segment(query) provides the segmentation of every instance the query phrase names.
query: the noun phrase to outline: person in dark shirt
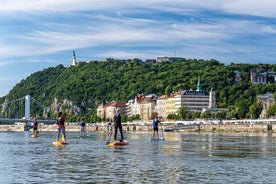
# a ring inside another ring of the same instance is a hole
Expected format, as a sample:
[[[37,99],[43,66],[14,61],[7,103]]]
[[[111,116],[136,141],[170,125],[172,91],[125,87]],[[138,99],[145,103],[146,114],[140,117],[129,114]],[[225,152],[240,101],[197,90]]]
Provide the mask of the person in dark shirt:
[[[38,125],[37,118],[34,119],[33,128],[33,135],[37,136],[38,134]]]
[[[83,118],[80,124],[80,136],[85,136],[86,129],[86,125],[84,120]]]
[[[161,123],[159,119],[157,118],[159,117],[155,117],[153,120],[153,133],[152,137],[157,137],[158,139],[159,135],[158,130],[158,125],[161,125]]]
[[[62,113],[63,112],[59,112],[58,115],[57,121],[58,129],[56,140],[58,143],[58,140],[59,142],[61,131],[63,135],[63,139],[65,139],[61,141],[64,141],[66,144],[66,139],[65,124],[65,118]]]
[[[121,141],[120,139],[121,143],[124,139],[123,136],[123,132],[122,128],[121,119],[120,111],[121,110],[117,109],[115,114],[114,115],[113,119],[114,125],[114,131],[115,129],[114,138],[115,142],[117,138],[117,130],[119,129],[121,137]]]

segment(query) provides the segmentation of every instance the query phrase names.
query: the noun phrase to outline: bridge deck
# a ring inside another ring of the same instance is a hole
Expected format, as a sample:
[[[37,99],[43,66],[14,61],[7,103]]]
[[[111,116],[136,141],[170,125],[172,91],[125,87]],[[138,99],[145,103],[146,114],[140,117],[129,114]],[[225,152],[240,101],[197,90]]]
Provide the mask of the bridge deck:
[[[23,123],[21,124],[26,124],[34,122],[33,120],[17,119],[4,118],[0,118],[0,125],[4,125],[2,124],[7,125],[7,124],[9,125],[18,124]],[[38,119],[36,120],[40,123],[49,124],[55,124],[56,122],[56,120],[42,120]]]

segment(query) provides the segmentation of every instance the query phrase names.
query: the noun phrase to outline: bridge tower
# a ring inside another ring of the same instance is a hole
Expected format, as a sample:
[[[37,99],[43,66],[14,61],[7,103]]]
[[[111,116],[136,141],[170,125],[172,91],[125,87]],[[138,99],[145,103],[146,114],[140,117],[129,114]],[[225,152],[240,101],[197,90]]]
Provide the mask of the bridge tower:
[[[32,96],[29,95],[25,96],[25,118],[26,120],[30,120],[30,103],[31,97]]]

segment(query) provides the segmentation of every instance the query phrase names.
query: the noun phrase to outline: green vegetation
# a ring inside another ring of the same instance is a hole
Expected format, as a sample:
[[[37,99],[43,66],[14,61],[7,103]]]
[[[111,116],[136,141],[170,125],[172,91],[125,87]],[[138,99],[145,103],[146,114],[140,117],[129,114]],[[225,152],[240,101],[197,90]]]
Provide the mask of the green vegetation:
[[[217,100],[217,106],[231,109],[227,117],[239,119],[243,118],[256,117],[256,114],[260,112],[260,105],[255,101],[258,94],[275,93],[276,85],[273,80],[269,79],[270,82],[266,85],[262,84],[254,85],[250,83],[250,69],[257,68],[272,71],[276,71],[276,65],[262,64],[231,64],[227,66],[215,60],[202,60],[190,59],[171,63],[167,62],[161,63],[143,63],[139,59],[129,60],[111,60],[106,61],[92,61],[88,63],[81,63],[77,66],[71,66],[67,68],[61,65],[55,67],[51,67],[35,73],[23,80],[14,87],[6,97],[0,98],[0,104],[3,104],[4,100],[12,100],[17,99],[29,94],[36,99],[45,105],[51,107],[52,112],[56,112],[60,108],[74,119],[78,117],[89,117],[96,121],[96,108],[103,102],[108,102],[116,100],[127,101],[134,98],[139,92],[145,95],[154,93],[159,96],[179,90],[196,89],[198,77],[200,77],[202,89],[208,94],[212,87],[215,91]],[[237,83],[234,82],[235,70],[239,70],[243,80]],[[184,107],[180,113],[183,118],[193,116]],[[276,107],[270,111],[270,114],[276,114]],[[42,109],[38,109],[31,109],[37,113]]]

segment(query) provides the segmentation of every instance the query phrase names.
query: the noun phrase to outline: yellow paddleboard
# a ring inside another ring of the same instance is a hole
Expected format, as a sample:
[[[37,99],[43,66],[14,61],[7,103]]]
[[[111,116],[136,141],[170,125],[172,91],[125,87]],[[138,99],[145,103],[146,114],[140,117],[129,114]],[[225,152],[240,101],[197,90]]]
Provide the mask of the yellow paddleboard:
[[[53,145],[57,146],[61,146],[69,144],[68,142],[58,141],[54,142],[53,141]]]

